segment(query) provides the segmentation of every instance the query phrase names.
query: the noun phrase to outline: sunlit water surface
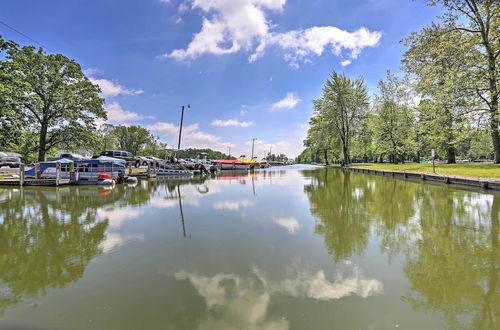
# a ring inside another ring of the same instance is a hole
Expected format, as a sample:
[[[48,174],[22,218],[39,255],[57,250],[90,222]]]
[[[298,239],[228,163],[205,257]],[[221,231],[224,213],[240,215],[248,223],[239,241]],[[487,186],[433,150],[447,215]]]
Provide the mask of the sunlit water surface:
[[[0,328],[19,327],[23,329],[400,329],[500,329],[500,268],[499,227],[500,195],[489,192],[327,169],[293,166],[246,173],[227,174],[210,178],[144,180],[134,187],[119,185],[109,190],[98,187],[24,188],[0,188]]]

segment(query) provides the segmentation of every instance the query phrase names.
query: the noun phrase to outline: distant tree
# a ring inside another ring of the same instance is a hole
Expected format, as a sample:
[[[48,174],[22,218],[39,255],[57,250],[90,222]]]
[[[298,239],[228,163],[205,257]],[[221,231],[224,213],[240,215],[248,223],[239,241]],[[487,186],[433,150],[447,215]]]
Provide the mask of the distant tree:
[[[113,133],[117,140],[118,145],[121,150],[125,150],[130,152],[135,155],[143,153],[146,146],[154,142],[154,138],[148,129],[138,126],[116,126]]]
[[[20,88],[16,88],[13,95],[9,98],[9,107],[23,116],[28,124],[26,128],[38,133],[38,143],[36,147],[38,153],[38,160],[43,161],[47,152],[69,139],[85,141],[87,134],[95,129],[94,121],[98,118],[107,118],[103,106],[104,100],[97,95],[100,91],[98,86],[91,83],[89,79],[85,77],[79,64],[61,54],[45,54],[42,48],[37,50],[31,46],[15,47],[8,48],[6,59],[0,62],[0,70],[4,76],[8,76],[10,86],[18,86],[17,82],[22,81]]]

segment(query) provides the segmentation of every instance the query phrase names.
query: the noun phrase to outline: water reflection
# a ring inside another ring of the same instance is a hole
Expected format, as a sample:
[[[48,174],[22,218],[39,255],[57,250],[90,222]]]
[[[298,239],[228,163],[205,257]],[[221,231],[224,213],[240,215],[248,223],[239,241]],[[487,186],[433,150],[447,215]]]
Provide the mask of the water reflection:
[[[64,287],[82,276],[87,265],[94,257],[100,253],[100,244],[105,238],[105,231],[109,222],[96,220],[97,208],[84,203],[73,203],[81,195],[78,191],[70,190],[47,191],[42,189],[27,190],[23,189],[11,189],[4,191],[0,191],[0,195],[9,195],[9,199],[2,202],[0,206],[0,278],[1,282],[0,301],[0,313],[4,312],[7,306],[17,303],[25,298],[43,294],[50,288]]]
[[[332,324],[343,329],[369,328],[386,329],[401,324],[402,328],[496,329],[500,327],[499,242],[500,195],[442,185],[414,182],[335,170],[289,170],[280,169],[191,179],[141,180],[135,188],[120,184],[113,189],[80,187],[0,189],[0,321],[60,328],[88,329],[90,319],[95,329],[176,328],[201,329],[286,329],[331,328]],[[25,306],[35,300],[45,307],[38,314]],[[83,301],[77,297],[90,293]]]
[[[280,281],[273,281],[266,276],[265,272],[257,267],[252,267],[251,274],[247,277],[231,274],[221,273],[209,276],[181,270],[173,275],[179,281],[189,281],[198,294],[204,298],[207,309],[211,312],[200,322],[198,329],[290,329],[289,321],[285,317],[279,318],[269,316],[268,311],[271,300],[275,295],[288,296],[296,298],[307,298],[322,301],[330,301],[353,295],[357,295],[364,298],[373,295],[377,295],[383,293],[383,286],[381,282],[373,279],[366,279],[362,277],[359,267],[346,262],[334,276],[335,280],[329,280],[322,269],[315,272],[310,272],[297,269],[288,272],[286,278]]]
[[[372,227],[380,243],[380,250],[387,254],[390,259],[401,252],[405,257],[404,271],[410,283],[411,290],[403,295],[403,300],[411,304],[414,309],[430,312],[443,312],[449,328],[500,329],[500,289],[498,274],[500,270],[499,231],[500,194],[487,194],[441,185],[423,184],[346,172],[324,170],[303,172],[312,182],[304,187],[311,204],[311,211],[317,218],[316,232],[324,237],[328,249],[334,260],[348,259],[354,255],[362,256],[370,239],[370,232]]]

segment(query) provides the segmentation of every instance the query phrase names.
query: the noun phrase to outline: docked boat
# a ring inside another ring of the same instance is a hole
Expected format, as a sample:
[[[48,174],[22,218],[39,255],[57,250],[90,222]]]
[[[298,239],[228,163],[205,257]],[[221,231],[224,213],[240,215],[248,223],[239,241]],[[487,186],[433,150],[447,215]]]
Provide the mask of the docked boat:
[[[118,183],[126,182],[128,178],[125,174],[126,172],[126,164],[124,160],[103,156],[93,159],[72,160],[65,158],[44,162],[41,162],[36,166],[24,172],[27,177],[31,177],[43,179],[55,179],[57,175],[56,163],[59,163],[61,168],[60,175],[60,179],[69,179],[72,183],[80,185],[111,185]],[[39,173],[35,173],[38,169]]]
[[[156,175],[159,176],[167,176],[171,175],[176,176],[192,176],[193,174],[193,172],[189,170],[185,169],[175,169],[163,168],[160,168],[156,169]]]
[[[212,162],[212,166],[213,165],[219,170],[248,170],[250,166],[248,163],[240,160],[217,160]]]

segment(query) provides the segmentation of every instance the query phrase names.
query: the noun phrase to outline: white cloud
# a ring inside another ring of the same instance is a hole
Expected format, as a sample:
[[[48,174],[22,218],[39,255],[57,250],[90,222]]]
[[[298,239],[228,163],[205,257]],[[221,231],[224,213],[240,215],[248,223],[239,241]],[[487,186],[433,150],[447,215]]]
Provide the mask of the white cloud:
[[[185,3],[181,3],[178,7],[178,12],[182,14],[183,13],[184,13],[190,9],[188,5]]]
[[[192,148],[210,148],[214,150],[219,150],[224,152],[228,146],[233,147],[235,146],[231,143],[227,142],[222,142],[220,137],[199,130],[199,125],[197,123],[187,126],[183,126],[181,146]],[[157,122],[147,127],[148,129],[171,141],[177,141],[179,130],[179,126],[168,122]]]
[[[340,63],[342,67],[343,66],[347,66],[351,64],[351,60],[345,60]]]
[[[240,116],[244,116],[248,114],[248,111],[246,110],[240,110]]]
[[[287,0],[191,0],[193,9],[201,10],[204,14],[201,30],[196,34],[185,49],[176,49],[161,56],[163,58],[173,58],[177,60],[189,60],[205,54],[221,55],[235,53],[241,50],[252,51],[248,61],[253,62],[263,55],[268,47],[273,46],[280,48],[285,51],[284,57],[291,67],[297,68],[302,63],[310,63],[313,56],[321,56],[327,48],[336,56],[341,56],[343,51],[347,51],[352,59],[356,58],[364,48],[377,46],[381,37],[381,32],[372,32],[363,27],[351,33],[333,26],[316,26],[302,30],[294,30],[282,33],[271,32],[273,26],[266,16],[266,11],[281,12]]]
[[[240,121],[237,119],[231,119],[223,121],[224,120],[215,119],[217,120],[212,121],[211,125],[214,126],[227,127],[231,126],[238,127],[249,127],[254,125],[255,124],[251,121]]]
[[[120,104],[113,102],[106,106],[106,108],[108,116],[108,122],[123,123],[138,121],[143,119],[145,118],[141,115],[137,113],[131,111],[123,110]]]
[[[119,84],[107,79],[96,79],[89,76],[89,80],[93,83],[98,85],[101,89],[100,96],[105,98],[108,97],[112,97],[120,95],[138,95],[143,93],[143,90],[139,90],[129,89]]]
[[[285,98],[281,100],[276,102],[272,105],[271,110],[292,109],[301,101],[294,93],[288,93]]]
[[[301,225],[297,219],[293,217],[286,218],[282,217],[273,217],[273,222],[278,225],[284,228],[288,231],[289,234],[295,234],[295,233],[301,226]]]

